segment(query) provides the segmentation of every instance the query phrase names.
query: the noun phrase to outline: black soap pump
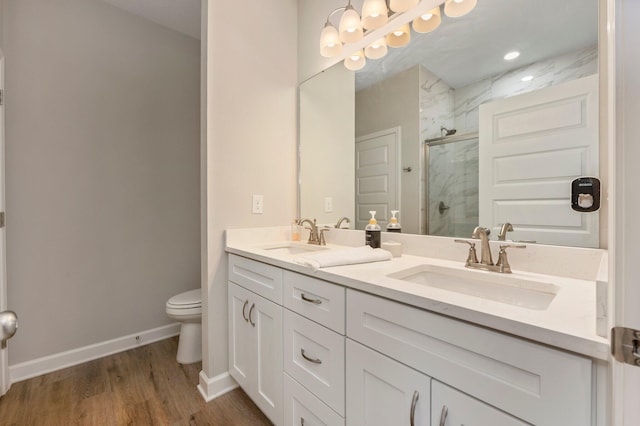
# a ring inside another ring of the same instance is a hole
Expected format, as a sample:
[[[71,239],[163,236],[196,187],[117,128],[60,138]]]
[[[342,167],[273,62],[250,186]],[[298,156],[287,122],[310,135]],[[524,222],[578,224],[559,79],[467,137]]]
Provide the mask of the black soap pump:
[[[381,227],[377,223],[375,217],[376,211],[369,211],[371,218],[365,228],[365,243],[373,248],[380,248],[381,244]]]
[[[396,214],[400,212],[396,210],[392,210],[391,212],[392,216],[389,221],[389,222],[386,227],[387,232],[393,232],[400,233],[401,231],[401,226],[396,217]]]

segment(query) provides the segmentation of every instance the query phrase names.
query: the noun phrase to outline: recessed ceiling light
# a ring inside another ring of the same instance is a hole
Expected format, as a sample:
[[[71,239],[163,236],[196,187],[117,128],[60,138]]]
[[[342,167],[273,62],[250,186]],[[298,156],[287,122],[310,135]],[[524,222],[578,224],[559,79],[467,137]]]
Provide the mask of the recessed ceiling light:
[[[515,59],[520,56],[520,52],[516,51],[513,51],[508,53],[504,56],[505,61],[506,60],[511,60]]]
[[[531,81],[535,78],[531,75],[529,75],[524,77],[520,80],[523,82],[526,82]]]

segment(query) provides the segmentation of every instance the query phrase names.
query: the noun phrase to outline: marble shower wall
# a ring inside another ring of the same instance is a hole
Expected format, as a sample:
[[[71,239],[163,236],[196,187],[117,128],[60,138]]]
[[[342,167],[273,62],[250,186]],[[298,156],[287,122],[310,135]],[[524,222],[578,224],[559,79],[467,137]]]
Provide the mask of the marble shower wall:
[[[453,89],[444,81],[420,65],[420,134],[423,141],[441,136],[441,126],[457,130],[456,135],[477,132],[479,127],[479,106],[483,103],[529,92],[598,73],[598,53],[596,45],[578,51],[529,65],[459,88]],[[478,221],[478,139],[467,140],[429,148],[428,182],[422,182],[422,187],[429,189],[422,192],[423,205],[427,205],[429,235],[468,237]],[[439,213],[438,206],[441,201],[451,208]],[[521,82],[522,77],[532,75],[534,80]]]

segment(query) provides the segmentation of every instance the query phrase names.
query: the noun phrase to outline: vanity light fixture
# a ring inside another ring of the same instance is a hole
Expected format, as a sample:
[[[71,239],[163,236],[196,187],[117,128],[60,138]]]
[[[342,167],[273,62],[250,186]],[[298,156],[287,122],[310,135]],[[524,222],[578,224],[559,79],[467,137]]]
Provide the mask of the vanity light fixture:
[[[419,33],[427,33],[433,31],[438,28],[441,23],[441,16],[440,9],[441,8],[437,7],[415,19],[412,23],[413,30]]]
[[[340,38],[343,43],[354,43],[363,38],[363,29],[359,14],[354,9],[349,0],[348,4],[345,8],[344,12],[340,20],[339,27],[339,32]]]
[[[388,10],[385,0],[365,0],[362,9],[362,26],[366,29],[376,29],[385,25],[388,21]]]
[[[511,61],[509,60],[513,60],[519,57],[520,56],[520,52],[516,51],[512,51],[504,55],[504,60]]]
[[[366,30],[374,30],[387,24],[390,16],[394,14],[404,13],[419,5],[420,0],[364,0],[362,12],[362,19],[349,0],[347,5],[333,10],[328,16],[320,36],[320,54],[324,57],[330,58],[342,55],[343,44],[356,43],[362,39]],[[411,24],[407,23],[366,47],[363,51],[357,52],[343,60],[348,69],[357,70],[364,66],[365,58],[377,59],[386,55],[388,46],[396,48],[404,46],[410,42],[411,36],[411,27],[418,33],[425,33],[433,31],[441,24],[441,12],[439,6],[416,18]],[[446,0],[444,7],[445,14],[450,17],[458,17],[468,14],[476,5],[478,0]],[[338,12],[343,12],[339,22],[338,30],[331,22],[331,17]]]
[[[477,0],[446,0],[444,7],[444,13],[449,17],[454,17],[454,18],[463,16],[467,14],[474,9],[477,3]]]
[[[386,36],[387,45],[395,48],[402,47],[406,45],[410,42],[410,28],[408,23],[407,23],[393,31]]]
[[[346,68],[353,71],[357,71],[361,69],[366,65],[366,61],[365,56],[363,50],[360,50],[353,53],[344,60],[344,64]]]
[[[381,58],[385,56],[387,52],[387,43],[384,37],[375,41],[365,48],[364,53],[367,58],[373,59],[377,59]]]

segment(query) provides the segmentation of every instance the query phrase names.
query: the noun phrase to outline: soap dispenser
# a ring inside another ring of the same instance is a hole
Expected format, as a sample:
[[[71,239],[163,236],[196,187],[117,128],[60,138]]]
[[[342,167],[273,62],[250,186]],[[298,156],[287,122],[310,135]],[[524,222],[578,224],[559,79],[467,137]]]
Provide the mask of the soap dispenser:
[[[401,226],[396,217],[396,214],[400,212],[396,210],[392,210],[391,212],[392,216],[389,221],[389,222],[386,227],[387,232],[393,232],[400,233],[401,231]]]
[[[373,248],[380,248],[381,244],[381,227],[377,224],[377,220],[375,218],[376,211],[369,211],[371,217],[368,223],[365,228],[365,243]]]

